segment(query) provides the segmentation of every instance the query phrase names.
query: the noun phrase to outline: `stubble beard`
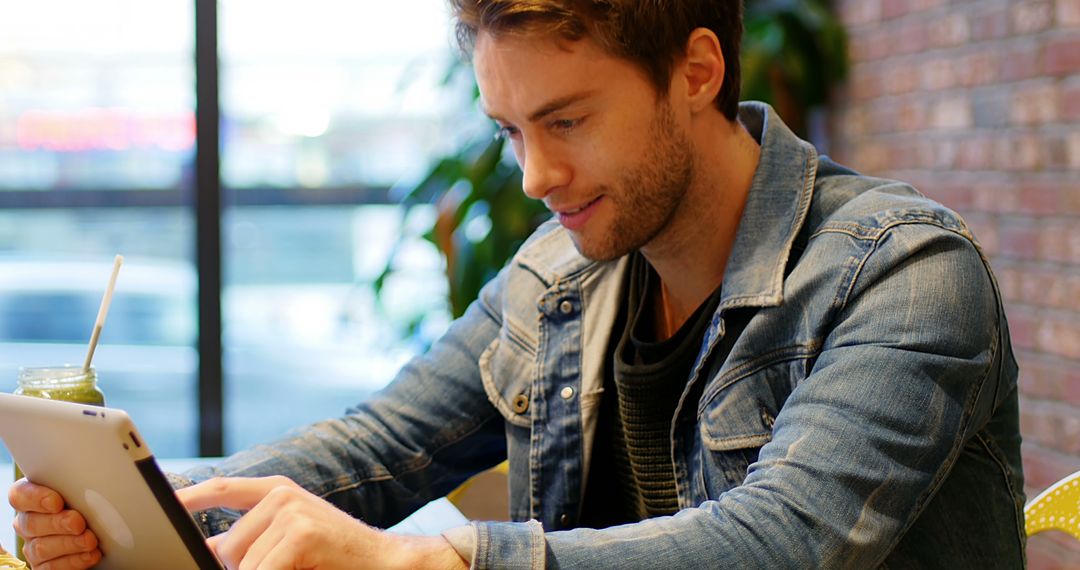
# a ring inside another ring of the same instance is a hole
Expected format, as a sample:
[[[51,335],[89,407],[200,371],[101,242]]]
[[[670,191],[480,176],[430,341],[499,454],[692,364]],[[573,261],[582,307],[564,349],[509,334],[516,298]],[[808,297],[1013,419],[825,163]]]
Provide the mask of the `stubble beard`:
[[[611,202],[612,219],[606,233],[588,239],[575,233],[571,234],[576,247],[583,256],[596,261],[610,261],[619,258],[645,246],[670,226],[691,185],[694,173],[694,162],[690,139],[675,121],[674,113],[666,99],[658,101],[657,112],[647,135],[652,142],[637,166],[620,178],[616,188],[602,188],[600,193]]]

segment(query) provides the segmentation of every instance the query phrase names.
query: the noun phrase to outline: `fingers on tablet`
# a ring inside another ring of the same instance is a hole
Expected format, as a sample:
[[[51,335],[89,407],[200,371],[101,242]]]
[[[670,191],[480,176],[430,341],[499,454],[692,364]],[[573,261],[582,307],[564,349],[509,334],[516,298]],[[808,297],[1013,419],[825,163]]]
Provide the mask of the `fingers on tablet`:
[[[76,511],[67,510],[59,514],[51,514],[22,512],[17,515],[14,522],[14,528],[19,535],[25,538],[33,538],[56,535],[78,535],[83,533],[86,529],[85,519]]]
[[[61,496],[55,491],[47,487],[31,483],[25,479],[21,479],[12,485],[9,491],[9,502],[16,511],[25,512],[58,513],[64,508],[64,502]]]
[[[97,549],[98,543],[97,537],[91,531],[86,531],[77,536],[65,535],[58,535],[46,536],[33,539],[24,546],[24,552],[37,569],[39,563],[63,558],[75,554],[91,553]],[[77,562],[73,558],[70,562]]]
[[[93,566],[100,562],[102,555],[99,549],[91,551],[73,554],[38,563],[32,562],[34,570],[84,570]]]

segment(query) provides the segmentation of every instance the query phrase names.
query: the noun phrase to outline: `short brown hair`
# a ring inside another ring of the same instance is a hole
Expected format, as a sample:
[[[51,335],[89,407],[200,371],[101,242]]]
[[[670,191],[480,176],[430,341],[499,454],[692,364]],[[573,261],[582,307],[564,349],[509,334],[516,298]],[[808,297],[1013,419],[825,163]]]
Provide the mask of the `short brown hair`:
[[[739,49],[742,33],[742,0],[691,0],[675,1],[653,0],[449,0],[456,23],[456,33],[459,46],[467,54],[472,52],[479,32],[551,35],[572,42],[588,37],[614,56],[628,60],[642,67],[661,96],[667,93],[673,67],[678,58],[685,54],[686,45],[692,30],[703,27],[712,30],[719,39],[725,62],[724,82],[715,100],[716,107],[732,122],[737,118],[740,84]]]

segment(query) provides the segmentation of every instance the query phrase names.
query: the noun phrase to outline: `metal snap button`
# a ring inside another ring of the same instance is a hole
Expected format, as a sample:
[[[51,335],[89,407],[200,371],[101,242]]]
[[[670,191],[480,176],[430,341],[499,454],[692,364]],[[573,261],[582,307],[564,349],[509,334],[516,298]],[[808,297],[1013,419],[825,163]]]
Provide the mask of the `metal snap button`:
[[[565,400],[571,399],[574,395],[574,389],[569,386],[565,386],[560,392],[560,396]]]
[[[560,515],[559,522],[561,527],[565,528],[569,526],[570,522],[569,516],[565,513]]]
[[[529,404],[529,399],[527,395],[523,393],[516,396],[512,403],[512,407],[515,413],[519,414],[523,414],[528,410]]]
[[[568,300],[563,300],[560,304],[560,311],[564,314],[569,314],[573,312],[574,308],[573,303]]]

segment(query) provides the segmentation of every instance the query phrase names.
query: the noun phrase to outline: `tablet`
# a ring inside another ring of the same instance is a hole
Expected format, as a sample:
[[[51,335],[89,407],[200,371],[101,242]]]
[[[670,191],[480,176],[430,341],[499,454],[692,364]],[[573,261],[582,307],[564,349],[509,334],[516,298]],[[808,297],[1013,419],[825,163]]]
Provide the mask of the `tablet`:
[[[106,569],[221,570],[221,565],[207,546],[195,521],[177,499],[171,486],[158,467],[150,450],[127,414],[121,410],[0,393],[0,437],[16,462],[30,481],[50,487],[60,492],[70,507],[81,512],[98,538],[103,557],[97,568]]]

